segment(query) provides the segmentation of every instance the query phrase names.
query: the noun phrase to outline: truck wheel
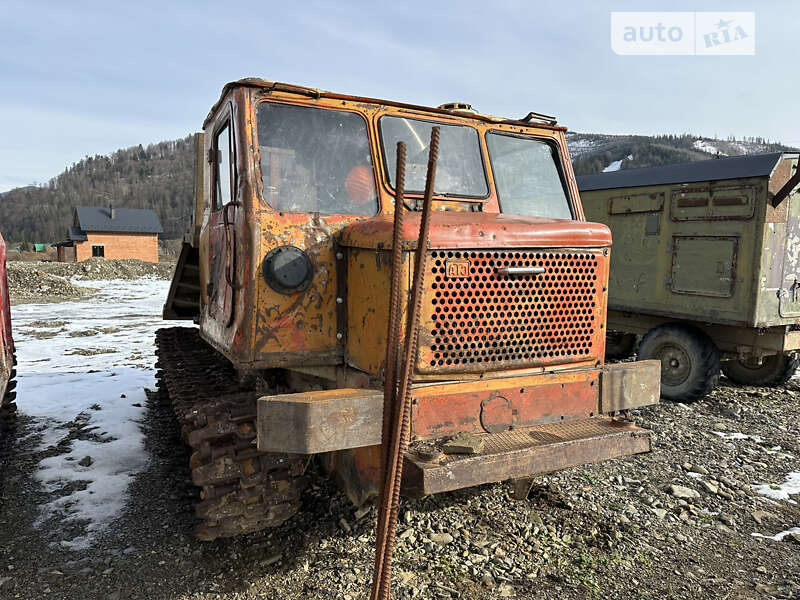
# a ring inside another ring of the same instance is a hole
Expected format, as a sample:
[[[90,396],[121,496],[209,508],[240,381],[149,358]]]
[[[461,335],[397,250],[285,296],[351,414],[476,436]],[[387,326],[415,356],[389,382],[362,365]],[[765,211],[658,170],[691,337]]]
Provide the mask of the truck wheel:
[[[779,386],[785,384],[796,372],[800,363],[800,358],[794,354],[779,354],[765,357],[760,366],[753,360],[744,360],[738,359],[722,362],[722,372],[731,380],[739,384],[757,386]]]
[[[666,399],[684,402],[691,402],[699,399],[711,392],[718,382],[720,370],[720,353],[709,337],[699,329],[690,326],[678,324],[666,324],[653,329],[643,336],[638,351],[638,360],[656,359],[661,361],[661,396]]]
[[[634,334],[618,332],[608,332],[606,335],[606,348],[605,355],[607,359],[620,360],[628,358],[633,355],[638,337]]]

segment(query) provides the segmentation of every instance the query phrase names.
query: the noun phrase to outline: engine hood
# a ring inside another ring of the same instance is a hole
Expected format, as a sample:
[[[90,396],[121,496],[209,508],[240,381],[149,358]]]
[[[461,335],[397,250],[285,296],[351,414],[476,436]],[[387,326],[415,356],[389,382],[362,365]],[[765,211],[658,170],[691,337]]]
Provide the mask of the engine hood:
[[[500,214],[465,212],[435,212],[431,215],[430,232],[430,248],[436,249],[509,248],[552,248],[559,247],[582,248],[610,247],[612,239],[610,229],[605,225],[591,222]],[[350,224],[342,231],[342,246],[361,248],[388,249],[392,247],[394,217],[390,215],[379,215],[372,218]],[[420,212],[406,213],[401,233],[403,249],[411,250],[416,248],[421,218]]]

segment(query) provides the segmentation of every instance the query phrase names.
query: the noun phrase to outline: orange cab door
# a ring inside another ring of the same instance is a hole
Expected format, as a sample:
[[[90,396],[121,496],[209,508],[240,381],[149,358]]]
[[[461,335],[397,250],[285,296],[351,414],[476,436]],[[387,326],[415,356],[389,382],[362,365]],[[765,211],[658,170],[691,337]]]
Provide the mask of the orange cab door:
[[[233,130],[230,120],[226,120],[215,130],[210,154],[212,175],[211,212],[209,223],[209,269],[210,281],[209,312],[211,317],[228,327],[233,319],[234,296],[236,281],[236,233],[237,213],[239,205],[235,196],[236,190],[236,176],[233,137]]]

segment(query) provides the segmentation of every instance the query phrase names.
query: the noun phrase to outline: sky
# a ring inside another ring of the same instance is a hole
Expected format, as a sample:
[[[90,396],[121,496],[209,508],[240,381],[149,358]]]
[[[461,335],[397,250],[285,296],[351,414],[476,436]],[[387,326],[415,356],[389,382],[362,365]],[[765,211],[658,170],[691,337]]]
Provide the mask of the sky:
[[[468,102],[481,112],[519,118],[532,110],[558,116],[559,122],[574,131],[619,134],[692,133],[705,136],[756,136],[800,146],[800,120],[797,115],[800,79],[797,44],[800,4],[797,0],[743,1],[561,1],[361,2],[270,1],[225,3],[140,0],[136,2],[0,1],[0,192],[32,183],[44,183],[86,155],[107,154],[119,148],[178,138],[198,130],[225,82],[251,75],[340,92],[432,105],[455,100]],[[610,41],[611,11],[661,11],[756,11],[756,52],[754,56],[624,56],[613,53]]]

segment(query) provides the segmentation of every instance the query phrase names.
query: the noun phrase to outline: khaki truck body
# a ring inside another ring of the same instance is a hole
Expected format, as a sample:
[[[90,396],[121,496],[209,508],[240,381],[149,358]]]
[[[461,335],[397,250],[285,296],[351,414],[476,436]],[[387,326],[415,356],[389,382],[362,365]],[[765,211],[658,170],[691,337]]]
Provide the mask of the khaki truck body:
[[[723,361],[722,370],[740,383],[778,383],[792,373],[795,365],[792,355],[800,346],[800,194],[796,191],[798,153],[776,153],[581,176],[577,178],[587,219],[607,224],[612,231],[614,247],[610,268],[608,330],[619,335],[608,348],[631,349],[632,335],[647,335],[663,326],[681,329],[715,359]],[[662,369],[662,386],[669,386],[669,367]],[[680,376],[691,370],[684,359]],[[706,392],[714,385],[712,380],[698,390]],[[705,371],[713,371],[713,364],[705,364]],[[689,399],[683,391],[679,399]]]

